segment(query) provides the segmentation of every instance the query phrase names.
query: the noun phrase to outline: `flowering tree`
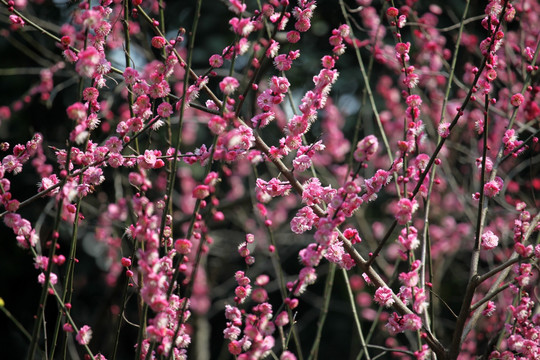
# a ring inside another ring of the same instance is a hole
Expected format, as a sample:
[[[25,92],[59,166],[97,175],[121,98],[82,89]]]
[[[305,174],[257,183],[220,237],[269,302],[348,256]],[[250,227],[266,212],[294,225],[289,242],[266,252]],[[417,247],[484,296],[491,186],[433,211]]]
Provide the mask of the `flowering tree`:
[[[27,300],[23,290],[1,291],[0,305],[13,338],[23,343],[27,358],[140,359],[230,358],[255,359],[378,358],[382,356],[418,359],[540,359],[540,305],[538,297],[540,192],[538,132],[540,118],[538,64],[540,2],[529,0],[491,0],[474,10],[468,0],[455,6],[411,0],[402,2],[361,0],[328,2],[275,0],[211,2],[209,9],[199,0],[187,5],[159,0],[83,0],[75,4],[2,0],[3,35],[22,54],[39,65],[39,81],[0,108],[0,119],[12,140],[1,143],[0,187],[1,217],[10,234],[1,242],[19,245],[1,253],[2,261],[21,254],[34,261],[2,276],[17,281],[28,268],[34,282],[24,286],[41,290],[27,306],[13,305]],[[29,106],[38,106],[45,125],[42,134],[19,126]],[[37,189],[20,185],[36,177]],[[3,76],[23,74],[7,66]],[[182,24],[171,15],[183,11]],[[3,346],[6,355],[20,350]]]

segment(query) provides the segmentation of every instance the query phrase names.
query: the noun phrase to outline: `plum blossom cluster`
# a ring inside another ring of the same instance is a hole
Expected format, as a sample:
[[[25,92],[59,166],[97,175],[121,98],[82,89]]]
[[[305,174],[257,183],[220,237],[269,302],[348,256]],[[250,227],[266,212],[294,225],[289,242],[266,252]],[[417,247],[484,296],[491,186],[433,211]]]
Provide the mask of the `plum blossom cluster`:
[[[531,215],[529,211],[525,210],[525,204],[521,202],[516,204],[516,210],[520,212],[518,216],[514,221],[513,233],[514,249],[517,253],[523,257],[527,257],[533,254],[533,250],[538,258],[540,247],[538,244],[533,247],[533,244],[526,244],[524,237],[526,233],[531,232]],[[534,230],[540,229],[537,223]]]
[[[422,325],[422,321],[418,315],[412,314],[406,314],[401,316],[394,312],[391,316],[386,326],[387,330],[392,334],[397,334],[406,331],[418,331]]]
[[[129,340],[136,357],[187,359],[192,341],[199,347],[210,341],[199,328],[214,316],[225,316],[224,348],[237,359],[277,358],[291,360],[300,357],[305,334],[298,335],[309,285],[324,281],[328,296],[340,297],[332,288],[334,272],[319,271],[323,263],[342,269],[357,297],[350,304],[362,308],[356,324],[373,323],[373,346],[362,346],[373,358],[375,349],[399,350],[425,360],[432,350],[440,359],[471,359],[488,352],[491,359],[538,358],[540,326],[536,300],[540,246],[534,240],[539,230],[539,185],[532,165],[538,161],[538,28],[539,1],[488,0],[483,20],[464,16],[464,26],[441,27],[449,20],[445,7],[414,1],[393,4],[359,0],[355,10],[338,1],[348,24],[321,26],[325,14],[315,0],[267,0],[252,9],[250,1],[226,0],[231,41],[200,63],[198,28],[188,30],[161,23],[166,8],[179,5],[152,0],[82,2],[73,8],[69,23],[46,27],[28,17],[42,1],[3,1],[11,34],[33,27],[56,43],[56,56],[21,100],[0,108],[0,121],[6,122],[32,101],[55,102],[64,85],[56,82],[67,72],[80,82],[75,98],[65,102],[65,139],[50,139],[38,133],[24,144],[1,143],[0,192],[3,222],[13,233],[18,246],[33,258],[42,292],[40,310],[54,297],[59,310],[54,337],[66,342],[71,335],[87,358],[105,360],[105,355],[95,354],[104,335],[93,324],[77,326],[77,310],[67,300],[78,293],[81,251],[94,258],[106,285],[126,293],[109,308],[117,335],[135,323],[139,337]],[[464,292],[456,320],[439,309],[430,291],[452,308],[457,301],[445,292],[447,278]],[[39,176],[38,193],[22,199],[14,179],[32,171]],[[327,29],[326,53],[314,62],[302,46]],[[56,323],[38,310],[29,349],[31,358],[43,342],[39,337],[44,323]],[[24,208],[41,201],[40,218],[28,217]],[[54,359],[56,345],[47,340],[42,352]],[[325,340],[308,338],[314,355]],[[246,238],[230,253],[230,237],[240,238]],[[363,78],[339,83],[339,73]],[[483,349],[485,333],[498,341]],[[292,253],[299,261],[274,261]],[[298,84],[294,71],[311,80]],[[341,68],[357,62],[361,72]],[[373,288],[365,288],[357,270]],[[286,228],[295,235],[282,236]],[[393,336],[406,331],[413,336]]]
[[[311,167],[313,163],[312,164],[312,159],[317,151],[321,152],[325,150],[325,146],[323,145],[321,141],[317,141],[317,142],[309,146],[300,146],[297,152],[297,156],[293,161],[293,167],[296,171],[301,172],[305,171]]]
[[[272,335],[275,330],[275,326],[272,320],[272,307],[269,303],[263,302],[253,307],[252,312],[244,315],[244,320],[240,309],[227,305],[225,311],[228,322],[227,328],[224,332],[225,338],[229,340],[228,351],[240,359],[259,358],[263,358],[269,354],[274,346],[275,340]],[[238,327],[244,324],[243,334],[242,338],[242,329]]]
[[[535,358],[540,354],[540,350],[537,339],[540,329],[538,314],[533,314],[531,310],[534,306],[534,301],[529,297],[527,293],[523,293],[520,302],[516,306],[510,305],[509,312],[514,321],[514,325],[507,324],[505,330],[507,336],[506,345],[508,350],[502,351],[495,350],[490,355],[490,359],[501,358],[507,358],[511,359],[522,358]]]
[[[289,319],[287,311],[283,311],[274,317],[272,305],[267,302],[268,298],[268,294],[265,288],[270,279],[269,276],[263,274],[258,276],[255,281],[255,288],[252,292],[251,281],[243,271],[236,271],[235,278],[238,284],[235,291],[236,296],[235,299],[237,306],[225,305],[225,316],[227,320],[227,325],[223,332],[224,338],[228,340],[228,350],[232,355],[236,356],[240,359],[263,358],[268,355],[274,346],[275,342],[274,334],[277,326],[281,329],[289,323]],[[238,308],[239,304],[243,303],[249,296],[254,303],[249,312]],[[280,359],[296,359],[293,353],[284,350]],[[292,308],[292,305],[285,305]]]

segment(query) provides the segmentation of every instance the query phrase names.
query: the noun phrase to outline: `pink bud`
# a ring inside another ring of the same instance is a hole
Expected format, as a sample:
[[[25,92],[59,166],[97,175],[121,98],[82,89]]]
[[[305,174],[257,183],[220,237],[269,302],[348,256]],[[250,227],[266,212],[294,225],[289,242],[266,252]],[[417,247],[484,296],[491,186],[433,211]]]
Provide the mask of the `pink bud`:
[[[126,267],[130,267],[131,265],[132,264],[131,259],[124,257],[121,260],[121,262],[122,266]]]

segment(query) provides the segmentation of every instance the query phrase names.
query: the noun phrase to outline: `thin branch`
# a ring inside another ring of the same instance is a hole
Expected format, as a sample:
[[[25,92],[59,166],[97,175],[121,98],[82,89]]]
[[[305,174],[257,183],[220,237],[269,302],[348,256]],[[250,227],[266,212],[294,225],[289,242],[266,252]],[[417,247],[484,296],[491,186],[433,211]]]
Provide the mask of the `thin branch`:
[[[317,330],[316,335],[311,348],[308,360],[318,360],[318,354],[319,346],[321,342],[322,332],[324,325],[328,312],[335,275],[336,267],[336,263],[330,263],[329,267],[330,266],[325,285],[323,299],[323,304],[321,308],[319,318],[317,322]]]
[[[507,268],[507,267],[511,266],[516,263],[524,260],[523,258],[517,257],[513,258],[510,258],[509,260],[502,264],[496,267],[484,274],[478,277],[478,284],[479,284],[488,279]],[[530,257],[526,259],[525,260],[530,259],[533,257]]]
[[[484,16],[486,15],[479,15],[464,20],[461,22],[447,27],[441,28],[434,28],[440,32],[448,32],[454,30],[458,28],[462,28],[465,25],[469,24],[469,23],[481,20],[486,17]],[[407,26],[416,26],[423,27],[432,28],[434,27],[427,24],[418,22],[408,22],[404,25]],[[455,42],[459,43],[459,39]]]
[[[490,300],[493,298],[501,292],[507,289],[514,282],[510,282],[490,292],[479,301],[472,305],[470,309],[471,313],[476,311],[484,305]]]
[[[363,333],[360,322],[359,316],[357,311],[356,304],[350,283],[347,271],[344,269],[342,269],[342,273],[346,284],[347,291],[349,302],[351,306],[351,310],[353,314],[354,321],[356,326],[360,342],[366,359],[369,360],[371,359],[368,351],[366,342]]]

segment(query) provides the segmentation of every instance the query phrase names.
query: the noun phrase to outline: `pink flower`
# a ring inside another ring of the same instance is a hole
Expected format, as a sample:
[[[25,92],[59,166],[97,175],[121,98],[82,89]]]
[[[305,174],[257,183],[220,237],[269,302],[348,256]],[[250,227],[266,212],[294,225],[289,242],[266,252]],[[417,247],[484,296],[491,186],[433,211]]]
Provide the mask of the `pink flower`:
[[[78,59],[78,57],[76,53],[70,49],[66,49],[68,50],[64,50],[63,54],[67,61],[71,63],[75,63]]]
[[[328,261],[338,264],[340,264],[342,258],[345,253],[345,251],[342,245],[339,241],[334,241],[327,246],[324,256]]]
[[[531,255],[533,252],[533,247],[531,244],[527,246],[520,242],[516,242],[514,245],[514,249],[519,255],[523,257],[527,257]]]
[[[170,116],[173,112],[173,109],[171,104],[167,102],[163,102],[158,106],[157,111],[158,115],[164,118],[166,118]]]
[[[305,171],[312,166],[311,158],[307,155],[304,154],[297,157],[293,160],[293,166],[296,171],[301,172]]]
[[[402,329],[405,330],[415,331],[421,329],[422,325],[422,321],[421,321],[420,317],[414,314],[407,314],[403,316],[402,323],[403,321]]]
[[[239,0],[229,0],[229,5],[228,9],[233,12],[237,14],[241,14],[242,12],[246,11],[246,4]]]
[[[311,24],[310,20],[306,18],[302,18],[295,23],[295,29],[300,32],[305,32],[309,30],[311,26]]]
[[[76,64],[76,71],[82,76],[88,77],[92,77],[96,71],[96,70],[101,58],[101,56],[97,49],[92,46],[90,46],[78,53],[78,60]]]
[[[89,101],[95,101],[97,100],[99,95],[99,91],[94,87],[86,87],[83,92],[83,96],[84,100]]]
[[[44,177],[41,181],[41,185],[38,190],[39,192],[44,191],[60,182],[59,181],[59,180],[55,174],[53,174],[48,177]],[[47,194],[51,196],[58,193],[59,189],[57,188]]]
[[[403,272],[399,274],[399,279],[404,285],[408,287],[412,287],[417,285],[419,280],[418,272],[416,271],[406,272],[408,273]]]
[[[49,278],[49,286],[53,286],[53,285],[57,284],[57,282],[58,278],[56,274],[51,272]],[[39,284],[44,285],[45,284],[46,276],[43,272],[38,275],[38,283],[41,283]]]
[[[124,161],[124,157],[121,154],[117,153],[114,153],[110,154],[108,159],[107,162],[111,167],[116,168],[117,168],[123,165]]]
[[[226,95],[230,95],[235,92],[235,90],[239,87],[239,83],[237,79],[233,77],[228,76],[223,79],[219,84],[220,90]]]
[[[340,44],[340,45],[335,46],[332,50],[335,55],[339,56],[343,54],[344,54],[345,50],[346,50],[346,46],[344,44]]]
[[[341,36],[344,38],[350,36],[350,27],[346,24],[342,24],[336,29],[340,36]]]
[[[397,334],[403,331],[402,326],[402,320],[398,314],[394,312],[390,317],[385,327],[390,334],[393,335]]]
[[[68,118],[75,121],[79,123],[80,122],[86,118],[87,114],[87,109],[85,105],[79,102],[77,102],[67,107],[66,111]]]
[[[287,129],[290,135],[295,136],[299,136],[304,134],[309,130],[310,124],[309,119],[305,116],[299,115],[295,115],[289,122],[287,125]]]
[[[522,94],[518,93],[517,93],[512,96],[510,101],[513,106],[517,107],[521,105],[524,101],[524,97]]]
[[[228,351],[233,355],[240,355],[242,352],[242,347],[240,342],[235,340],[232,340],[228,345]],[[230,335],[226,334],[225,337],[229,339],[233,339],[234,337]],[[236,335],[236,337],[237,339],[238,335]],[[241,330],[239,329],[238,329],[239,331]]]
[[[399,10],[397,8],[393,7],[389,7],[386,12],[387,16],[392,17],[397,17],[399,14]]]
[[[353,244],[359,243],[362,241],[358,233],[358,230],[352,228],[348,228],[344,230],[343,235]]]
[[[241,317],[237,318],[239,319],[232,320],[228,323],[228,327],[223,331],[224,335],[224,338],[230,340],[237,340],[241,332],[240,328],[238,326],[242,325]],[[230,307],[230,305],[226,305],[226,307]]]
[[[167,42],[166,41],[162,36],[154,36],[151,41],[151,43],[154,48],[161,49],[165,46]]]
[[[422,100],[420,96],[418,95],[411,95],[407,97],[406,102],[409,107],[414,108],[419,108],[422,104]]]
[[[84,173],[84,178],[83,178],[85,183],[91,185],[98,185],[102,183],[105,179],[103,175],[103,171],[101,168],[95,167],[89,167]]]
[[[403,84],[407,86],[410,89],[414,88],[419,82],[419,75],[413,72],[409,72],[411,73],[408,73],[403,81]]]
[[[282,94],[287,92],[289,88],[290,84],[287,78],[283,77],[273,76],[270,80],[270,88],[274,93],[278,94]]]
[[[188,239],[177,239],[175,242],[175,249],[179,254],[186,255],[190,253],[191,252],[192,244]]]
[[[2,159],[2,165],[4,166],[5,170],[9,172],[13,172],[13,174],[17,174],[21,172],[23,164],[21,162],[17,157],[12,155],[8,155]]]
[[[92,337],[92,332],[91,328],[87,325],[83,325],[80,329],[77,334],[76,337],[77,342],[81,345],[88,345]]]
[[[328,55],[325,55],[321,60],[322,66],[327,69],[332,69],[335,65],[335,61],[333,57]]]
[[[406,249],[404,250],[414,250],[419,246],[420,242],[418,239],[417,230],[414,226],[409,226],[407,232],[407,228],[403,228],[401,232],[401,235],[398,236],[398,240],[401,245]]]
[[[381,306],[389,307],[393,305],[395,301],[393,298],[393,293],[391,289],[387,287],[379,287],[375,292],[374,297],[374,301],[378,303]]]
[[[223,64],[223,58],[222,56],[218,54],[213,54],[209,59],[209,63],[211,67],[216,68],[220,68]]]
[[[418,204],[416,200],[412,200],[405,198],[401,198],[397,204],[396,208],[397,210],[395,214],[396,219],[399,225],[403,225],[412,220],[412,214],[418,209]]]
[[[297,359],[295,355],[291,352],[287,350],[283,352],[280,357],[279,360],[295,360]]]
[[[25,21],[20,17],[16,15],[10,15],[9,18],[10,21],[12,25],[14,25],[17,29],[18,27],[22,27],[25,25]]]
[[[156,154],[151,150],[145,150],[144,155],[142,155],[138,156],[137,161],[140,166],[144,169],[149,169],[153,168],[156,163],[157,159]]]
[[[222,117],[218,115],[213,115],[208,122],[208,127],[213,134],[218,135],[222,134],[226,129],[227,125],[227,124],[226,120]]]
[[[150,91],[149,93],[150,97],[154,98],[154,99],[158,98],[162,98],[166,96],[170,93],[170,88],[168,82],[165,80],[161,80],[163,81],[154,84],[150,87]]]
[[[517,156],[520,152],[525,150],[525,148],[524,147],[519,149],[518,148],[523,144],[523,141],[518,140],[518,137],[514,129],[507,129],[503,137],[503,142],[505,146],[504,153],[506,155],[513,152],[517,149],[518,149],[514,154],[513,155]]]
[[[407,43],[397,43],[395,47],[396,53],[399,57],[400,57],[407,54],[409,52],[410,46],[411,45],[408,41]]]
[[[45,256],[37,255],[35,259],[35,262],[34,267],[37,269],[41,269],[46,270],[48,265],[49,259],[49,258]]]
[[[493,197],[499,193],[502,188],[504,182],[503,182],[502,178],[498,177],[497,176],[494,180],[487,182],[484,186],[484,195],[488,197]]]
[[[272,39],[269,44],[267,49],[265,53],[266,57],[271,58],[273,58],[278,55],[278,54],[280,47],[280,43]]]
[[[210,190],[209,186],[205,185],[199,185],[193,190],[192,194],[194,198],[202,200],[210,195]]]
[[[137,81],[140,76],[138,72],[134,69],[130,67],[128,67],[124,70],[123,77],[127,84],[133,85]]]
[[[311,207],[307,206],[298,211],[298,215],[291,220],[291,230],[297,234],[301,234],[311,229],[313,225],[318,218],[313,211]]]
[[[294,31],[289,31],[287,34],[287,41],[291,43],[297,43],[300,39],[300,33],[296,31],[292,30]]]
[[[359,162],[364,162],[369,161],[378,150],[378,139],[373,135],[368,135],[363,139],[358,142],[357,147],[353,155],[355,160]]]
[[[273,99],[272,90],[268,89],[264,91],[257,97],[257,105],[261,110],[266,111],[264,112],[270,111],[271,107],[273,104]]]
[[[274,60],[274,65],[278,71],[285,71],[290,70],[290,69],[292,65],[292,59],[288,58],[289,57],[285,54],[281,54],[277,56],[276,56]]]
[[[494,302],[492,301],[488,301],[488,302],[485,309],[482,311],[482,315],[488,317],[492,316],[496,309],[496,306]]]
[[[275,321],[274,319],[276,325],[280,327],[286,326],[289,322],[289,319],[287,311],[282,311],[276,316]]]
[[[255,116],[251,119],[252,126],[255,128],[263,128],[269,124],[269,123],[275,119],[275,114],[272,112],[264,112]]]
[[[446,122],[443,122],[439,124],[438,129],[438,134],[443,138],[447,138],[450,134],[450,129],[449,131],[450,123]]]
[[[406,16],[404,15],[400,15],[402,16],[399,16],[398,20],[397,25],[399,28],[403,28],[405,26],[406,20]]]
[[[486,72],[486,77],[489,82],[493,81],[497,78],[497,74],[496,70],[492,69],[491,69]]]
[[[235,293],[236,297],[235,300],[237,303],[241,303],[245,301],[246,298],[250,295],[251,291],[251,286],[249,285],[245,285],[247,286],[237,286],[235,289]]]
[[[381,191],[382,187],[386,185],[391,181],[392,173],[382,169],[378,169],[372,178],[364,180],[364,184],[366,192],[367,193],[363,195],[364,201],[371,201],[377,198],[377,193]]]
[[[494,248],[498,245],[499,240],[498,236],[494,234],[491,230],[487,230],[489,231],[484,232],[481,237],[481,242],[482,248],[486,250],[490,250]]]
[[[253,20],[252,22],[249,18],[244,18],[238,19],[237,17],[233,17],[229,22],[234,32],[243,37],[247,37],[255,28]]]
[[[336,190],[331,188],[331,186],[323,187],[322,186],[318,178],[310,178],[304,185],[302,196],[302,202],[303,202],[310,206],[321,203],[321,201],[328,202],[337,192]]]
[[[272,178],[269,182],[267,182],[261,179],[256,179],[256,184],[257,188],[273,197],[287,195],[292,187],[289,183],[284,183],[280,181],[276,178]]]

